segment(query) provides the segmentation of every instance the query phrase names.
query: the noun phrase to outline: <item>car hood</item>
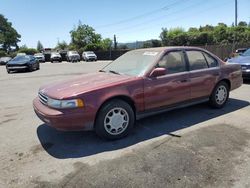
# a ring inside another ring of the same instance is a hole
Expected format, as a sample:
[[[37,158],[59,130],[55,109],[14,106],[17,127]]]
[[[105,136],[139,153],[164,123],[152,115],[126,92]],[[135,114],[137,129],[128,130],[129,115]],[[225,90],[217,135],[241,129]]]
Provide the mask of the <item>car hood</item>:
[[[19,65],[28,63],[30,61],[10,61],[6,64],[11,65],[15,64]]]
[[[51,55],[51,58],[58,57],[62,58],[61,57],[61,55]]]
[[[81,56],[78,54],[70,54],[67,56]]]
[[[110,73],[105,73],[100,72],[96,73],[86,74],[80,77],[66,81],[47,85],[40,88],[40,92],[41,92],[50,97],[56,99],[74,98],[74,97],[84,93],[87,92],[95,90],[100,89],[116,84],[122,83],[125,81],[131,80],[135,78],[135,77],[124,75],[118,75]]]
[[[250,56],[237,56],[239,57],[232,58],[228,60],[228,62],[233,63],[246,64],[250,64]]]

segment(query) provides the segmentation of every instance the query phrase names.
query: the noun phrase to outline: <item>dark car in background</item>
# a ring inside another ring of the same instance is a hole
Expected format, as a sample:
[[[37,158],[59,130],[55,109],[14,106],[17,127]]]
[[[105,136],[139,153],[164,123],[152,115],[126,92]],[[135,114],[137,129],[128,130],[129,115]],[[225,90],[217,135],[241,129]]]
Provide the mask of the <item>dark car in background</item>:
[[[21,56],[17,56],[11,60],[6,64],[6,69],[8,73],[11,73],[13,71],[25,71],[23,70],[31,71],[38,70],[40,69],[40,65],[36,58],[34,56],[30,55],[23,55]]]
[[[243,53],[236,57],[230,59],[229,58],[227,62],[232,63],[236,63],[241,65],[242,71],[242,75],[244,79],[250,79],[250,48],[248,49]]]
[[[9,57],[1,57],[0,60],[0,65],[5,65],[13,58]]]

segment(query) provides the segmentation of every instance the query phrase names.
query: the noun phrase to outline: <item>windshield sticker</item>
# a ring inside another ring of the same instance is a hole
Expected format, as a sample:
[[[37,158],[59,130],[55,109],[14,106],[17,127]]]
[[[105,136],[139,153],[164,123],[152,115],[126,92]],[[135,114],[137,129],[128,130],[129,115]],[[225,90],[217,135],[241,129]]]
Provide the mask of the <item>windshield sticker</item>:
[[[144,52],[143,55],[154,56],[155,56],[159,53],[157,52],[151,52],[147,51],[149,52]]]

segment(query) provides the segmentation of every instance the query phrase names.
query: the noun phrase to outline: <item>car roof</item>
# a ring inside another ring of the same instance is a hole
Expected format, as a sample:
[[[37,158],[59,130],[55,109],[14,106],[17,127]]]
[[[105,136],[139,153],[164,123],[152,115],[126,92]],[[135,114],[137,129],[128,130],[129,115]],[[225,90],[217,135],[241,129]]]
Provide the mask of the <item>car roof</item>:
[[[144,52],[149,51],[162,52],[172,50],[183,50],[190,49],[201,50],[205,50],[203,49],[198,47],[182,46],[166,46],[168,47],[164,47],[148,48],[137,49],[134,51],[146,51]]]

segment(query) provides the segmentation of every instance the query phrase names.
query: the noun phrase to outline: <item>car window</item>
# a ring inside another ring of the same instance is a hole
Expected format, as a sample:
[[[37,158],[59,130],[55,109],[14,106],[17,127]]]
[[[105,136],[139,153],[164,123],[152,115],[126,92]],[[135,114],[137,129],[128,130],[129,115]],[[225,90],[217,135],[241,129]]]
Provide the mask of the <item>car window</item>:
[[[212,57],[206,53],[204,53],[204,55],[208,64],[209,67],[217,67],[218,65],[218,64],[217,60]]]
[[[193,71],[191,70],[196,70],[208,68],[207,62],[206,61],[203,55],[200,51],[186,51],[187,56],[189,61],[190,70]]]
[[[169,74],[182,72],[186,71],[186,66],[184,58],[183,53],[182,51],[177,51],[175,52],[170,52],[164,56],[163,57],[159,62],[158,65],[158,67],[166,68],[167,70],[166,74]]]
[[[245,51],[242,55],[243,56],[250,56],[250,49],[249,49]]]

